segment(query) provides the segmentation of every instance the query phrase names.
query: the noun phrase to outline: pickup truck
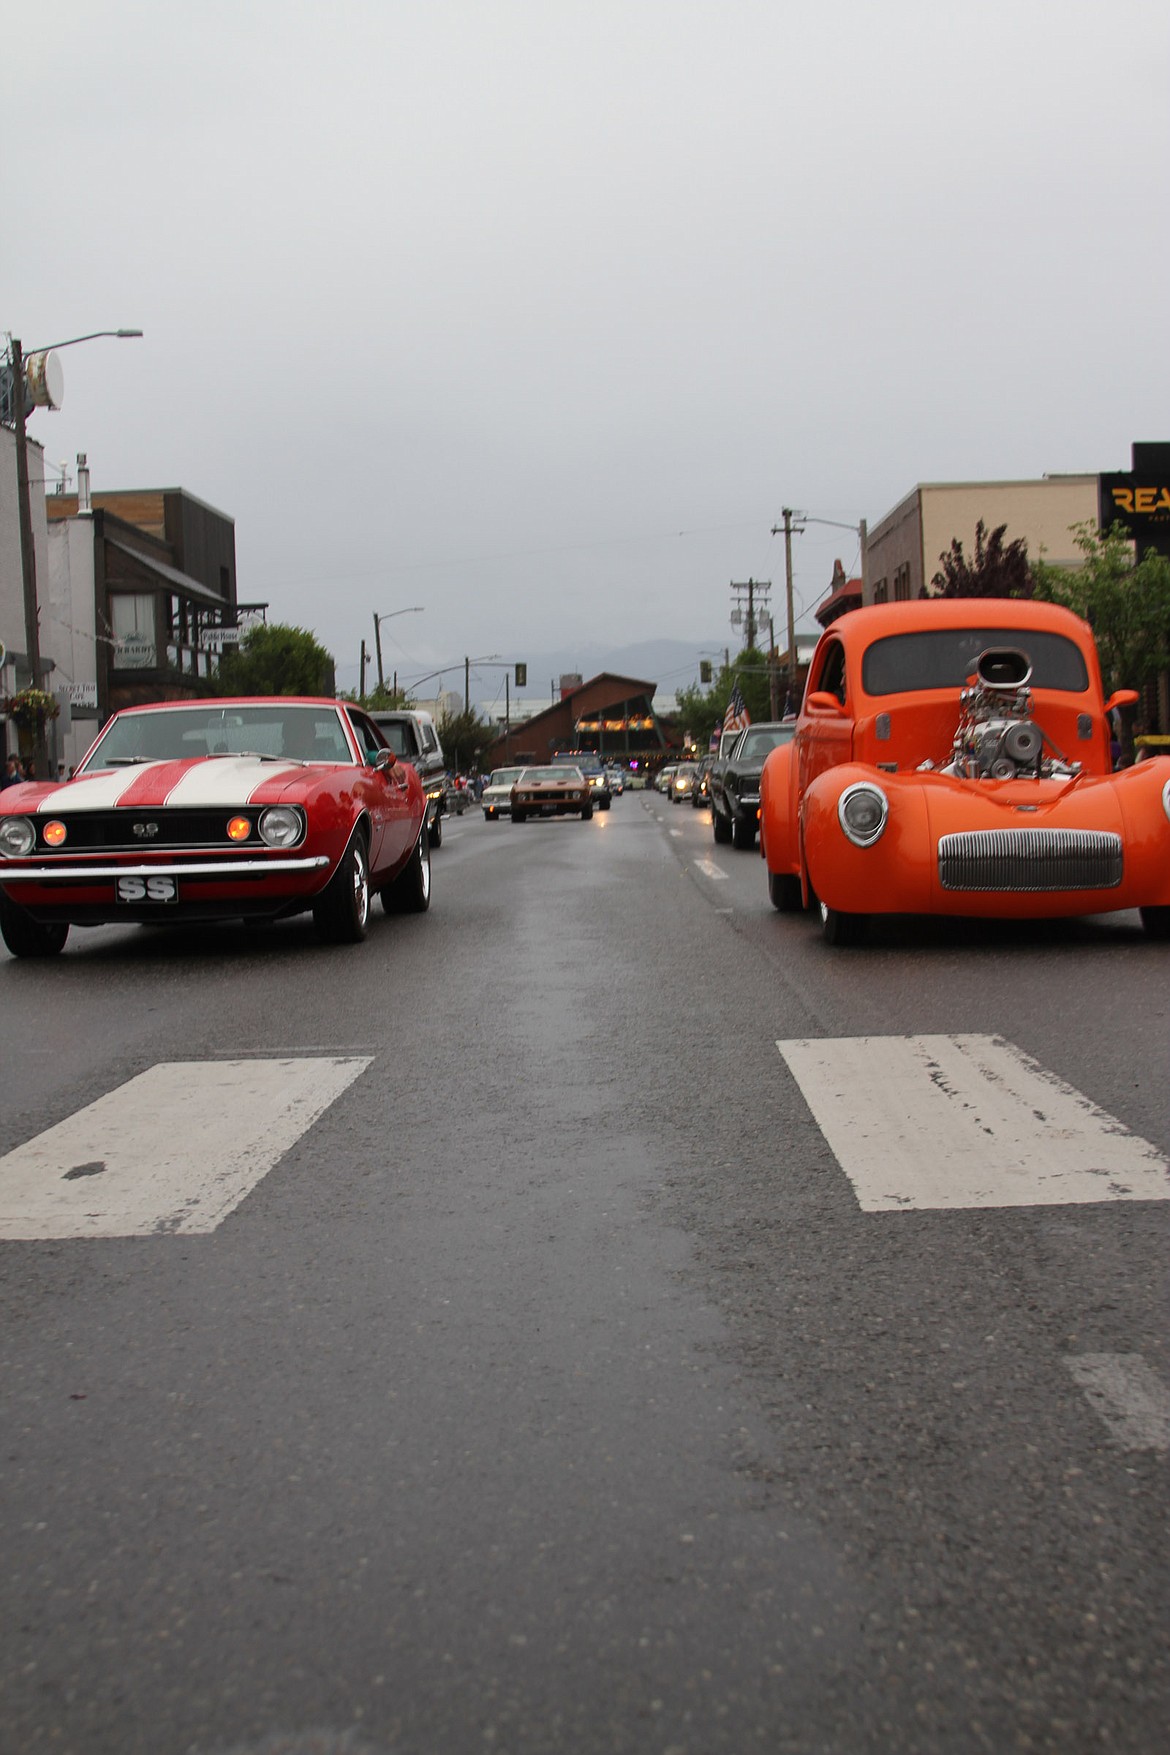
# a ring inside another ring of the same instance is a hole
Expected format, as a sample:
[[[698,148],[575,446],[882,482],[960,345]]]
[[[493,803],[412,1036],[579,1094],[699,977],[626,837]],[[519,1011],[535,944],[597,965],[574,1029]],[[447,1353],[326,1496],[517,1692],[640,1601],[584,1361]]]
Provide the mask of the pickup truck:
[[[795,719],[782,722],[763,722],[750,725],[736,735],[731,743],[725,736],[720,752],[709,769],[708,782],[714,841],[719,844],[733,843],[737,850],[750,850],[754,844],[759,824],[761,774],[766,757],[776,747],[791,740],[795,731]]]
[[[378,726],[396,754],[415,768],[423,784],[427,802],[426,815],[429,847],[436,848],[442,844],[442,817],[446,809],[446,764],[444,754],[432,716],[424,711],[412,709],[373,709],[368,715]]]

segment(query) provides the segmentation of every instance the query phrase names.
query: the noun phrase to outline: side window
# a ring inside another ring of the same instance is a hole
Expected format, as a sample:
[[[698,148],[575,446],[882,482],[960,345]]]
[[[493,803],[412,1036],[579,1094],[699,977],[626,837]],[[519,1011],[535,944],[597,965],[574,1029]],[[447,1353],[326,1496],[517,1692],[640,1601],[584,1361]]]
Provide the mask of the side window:
[[[437,737],[431,725],[424,723],[422,727],[423,748],[425,753],[437,749]]]
[[[349,716],[366,763],[372,762],[380,749],[387,747],[375,725],[363,715],[351,712]]]
[[[843,706],[846,698],[845,659],[844,648],[837,642],[833,642],[826,651],[819,678],[816,687],[834,695]]]

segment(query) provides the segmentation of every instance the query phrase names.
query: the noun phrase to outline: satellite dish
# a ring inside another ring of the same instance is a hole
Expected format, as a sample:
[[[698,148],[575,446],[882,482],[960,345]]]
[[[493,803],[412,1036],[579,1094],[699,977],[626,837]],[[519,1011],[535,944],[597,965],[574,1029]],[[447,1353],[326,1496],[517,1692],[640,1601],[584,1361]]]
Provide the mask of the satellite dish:
[[[30,354],[25,363],[25,376],[26,396],[29,406],[42,407],[55,411],[60,409],[63,403],[64,383],[63,373],[58,354],[54,351]]]

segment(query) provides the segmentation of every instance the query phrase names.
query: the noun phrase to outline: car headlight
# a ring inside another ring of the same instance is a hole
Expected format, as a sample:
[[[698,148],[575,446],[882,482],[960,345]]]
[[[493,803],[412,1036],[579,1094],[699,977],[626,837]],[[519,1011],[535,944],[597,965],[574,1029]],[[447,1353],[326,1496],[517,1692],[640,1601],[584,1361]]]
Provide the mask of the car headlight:
[[[1169,820],[1170,818],[1170,780],[1168,780],[1164,786],[1161,795],[1164,812]]]
[[[257,824],[260,837],[269,847],[284,848],[295,845],[303,836],[303,820],[299,811],[287,806],[273,806],[263,811]]]
[[[877,841],[884,831],[888,816],[888,800],[881,788],[870,782],[858,782],[846,788],[838,799],[838,818],[843,831],[848,839],[857,847],[868,847]]]
[[[0,822],[0,855],[14,858],[27,856],[34,850],[36,842],[36,833],[34,825],[29,819],[22,817],[11,817]]]

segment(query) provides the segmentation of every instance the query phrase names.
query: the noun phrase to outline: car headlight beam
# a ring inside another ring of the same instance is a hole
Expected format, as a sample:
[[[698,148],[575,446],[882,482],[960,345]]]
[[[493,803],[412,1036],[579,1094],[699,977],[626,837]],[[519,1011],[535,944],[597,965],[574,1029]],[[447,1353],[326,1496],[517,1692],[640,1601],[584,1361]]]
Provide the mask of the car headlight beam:
[[[839,798],[837,807],[839,823],[848,840],[862,848],[873,845],[883,833],[888,819],[888,800],[882,789],[872,782],[862,781],[845,788]]]

